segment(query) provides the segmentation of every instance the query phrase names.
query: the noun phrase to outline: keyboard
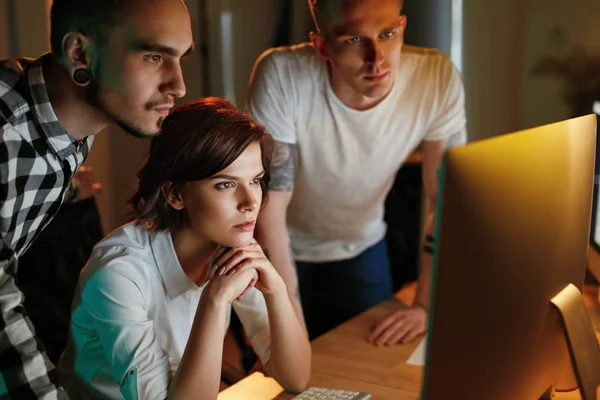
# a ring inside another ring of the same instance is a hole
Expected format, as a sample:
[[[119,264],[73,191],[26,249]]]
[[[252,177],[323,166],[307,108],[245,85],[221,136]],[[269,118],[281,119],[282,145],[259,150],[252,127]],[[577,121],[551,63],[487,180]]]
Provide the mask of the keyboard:
[[[349,390],[331,389],[325,388],[311,387],[293,398],[293,400],[366,400],[371,399],[371,394],[364,392],[358,392]]]

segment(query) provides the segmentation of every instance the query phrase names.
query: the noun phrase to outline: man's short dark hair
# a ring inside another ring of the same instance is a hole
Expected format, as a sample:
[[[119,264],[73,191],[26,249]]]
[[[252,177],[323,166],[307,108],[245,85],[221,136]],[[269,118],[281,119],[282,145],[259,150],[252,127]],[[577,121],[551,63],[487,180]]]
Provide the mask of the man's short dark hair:
[[[310,10],[316,28],[319,32],[324,33],[334,17],[340,13],[343,7],[345,0],[308,0]]]
[[[361,0],[308,0],[309,7],[312,15],[315,26],[320,33],[325,34],[330,26],[339,16],[344,8],[351,3]],[[402,0],[398,0],[401,8],[402,8],[404,1]]]
[[[69,32],[78,31],[86,35],[93,37],[97,37],[106,28],[111,26],[115,21],[115,17],[125,1],[126,0],[53,0],[50,11],[50,39],[52,52],[59,58],[63,56],[62,42],[65,35]]]

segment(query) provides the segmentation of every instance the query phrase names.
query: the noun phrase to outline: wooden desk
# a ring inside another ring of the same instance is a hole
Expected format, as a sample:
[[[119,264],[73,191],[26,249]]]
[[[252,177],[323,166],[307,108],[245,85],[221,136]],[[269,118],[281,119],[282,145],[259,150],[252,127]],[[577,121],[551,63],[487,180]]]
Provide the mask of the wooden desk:
[[[399,300],[408,305],[414,296],[414,286],[409,286],[396,293],[396,299],[390,299],[370,309],[312,342],[312,373],[309,386],[336,388],[368,392],[372,394],[374,400],[419,400],[423,371],[423,367],[409,366],[405,362],[421,340],[412,344],[378,348],[364,340],[374,320],[396,308]],[[271,378],[266,378],[260,373],[255,373],[221,392],[217,400],[286,400],[295,397],[285,391]],[[598,286],[585,286],[584,291],[584,300],[590,308],[600,309],[597,305]],[[566,393],[557,393],[555,400],[574,400],[580,398],[578,391]],[[600,331],[596,331],[596,335],[600,342]]]

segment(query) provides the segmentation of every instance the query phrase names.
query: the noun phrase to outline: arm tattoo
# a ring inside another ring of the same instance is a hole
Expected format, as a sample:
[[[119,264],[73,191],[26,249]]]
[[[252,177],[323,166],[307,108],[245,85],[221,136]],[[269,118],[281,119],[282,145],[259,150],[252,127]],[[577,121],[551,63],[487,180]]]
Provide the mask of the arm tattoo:
[[[270,166],[271,179],[269,185],[269,190],[276,191],[291,191],[293,187],[296,145],[283,143],[275,141],[273,151],[273,157]]]

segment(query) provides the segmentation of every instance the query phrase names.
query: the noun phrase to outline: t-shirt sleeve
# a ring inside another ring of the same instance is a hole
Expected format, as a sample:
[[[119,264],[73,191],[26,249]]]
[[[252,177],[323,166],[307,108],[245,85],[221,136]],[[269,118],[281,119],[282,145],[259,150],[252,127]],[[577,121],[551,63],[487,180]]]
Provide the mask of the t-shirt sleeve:
[[[297,140],[294,119],[292,80],[291,72],[285,65],[286,61],[282,55],[273,50],[269,50],[261,55],[256,62],[250,79],[246,101],[246,110],[259,124],[263,125],[276,141],[294,145]]]
[[[428,130],[423,140],[432,141],[447,139],[456,134],[461,134],[465,129],[466,124],[464,87],[459,72],[446,55],[441,55],[441,63],[436,81],[436,88],[438,101]]]

